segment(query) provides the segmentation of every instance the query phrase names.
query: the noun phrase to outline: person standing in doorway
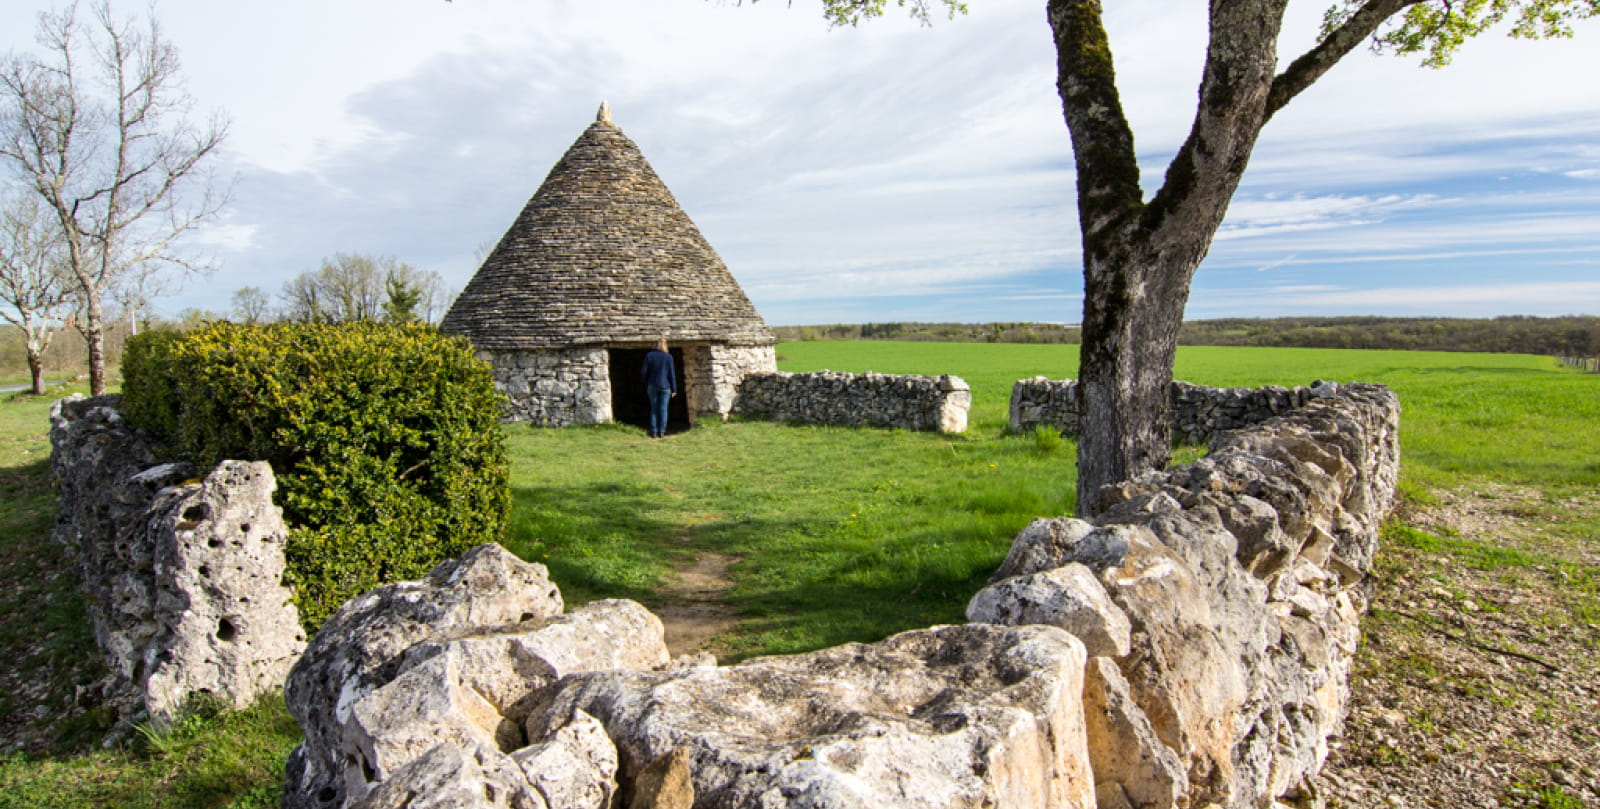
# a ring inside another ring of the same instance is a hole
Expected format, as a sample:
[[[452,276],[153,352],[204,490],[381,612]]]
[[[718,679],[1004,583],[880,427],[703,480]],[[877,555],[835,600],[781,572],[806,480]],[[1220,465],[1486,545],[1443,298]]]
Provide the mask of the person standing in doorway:
[[[646,384],[650,410],[649,421],[649,434],[651,438],[661,438],[665,436],[668,423],[668,411],[670,399],[678,394],[674,362],[668,350],[667,341],[664,337],[657,341],[656,347],[647,353],[642,370],[644,380]]]

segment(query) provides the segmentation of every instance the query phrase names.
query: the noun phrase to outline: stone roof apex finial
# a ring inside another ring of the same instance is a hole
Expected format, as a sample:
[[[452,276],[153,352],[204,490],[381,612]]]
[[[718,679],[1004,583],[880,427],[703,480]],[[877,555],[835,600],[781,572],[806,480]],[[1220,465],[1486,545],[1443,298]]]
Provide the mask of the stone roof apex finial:
[[[600,106],[597,114],[596,121],[600,123],[613,124],[609,103],[603,100]]]

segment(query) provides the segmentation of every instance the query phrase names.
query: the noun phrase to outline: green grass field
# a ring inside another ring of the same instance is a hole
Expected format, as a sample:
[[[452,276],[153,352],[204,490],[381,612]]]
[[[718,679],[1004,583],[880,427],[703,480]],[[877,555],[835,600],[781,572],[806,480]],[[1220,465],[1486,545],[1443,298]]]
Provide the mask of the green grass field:
[[[1178,350],[1175,377],[1198,384],[1217,386],[1304,385],[1316,379],[1385,383],[1402,399],[1403,478],[1412,486],[1453,486],[1463,478],[1478,477],[1567,490],[1600,487],[1600,376],[1562,367],[1554,358],[1522,355],[1331,349],[1184,347]],[[784,370],[876,371],[883,373],[956,373],[973,386],[972,436],[993,436],[1005,430],[1011,383],[1036,374],[1059,378],[1074,376],[1078,359],[1075,346],[866,342],[817,342],[780,345]]]
[[[571,603],[622,596],[658,605],[671,570],[707,552],[734,557],[726,601],[742,623],[713,644],[724,659],[810,649],[850,640],[872,640],[909,627],[961,620],[965,603],[1003,557],[1012,537],[1031,517],[1071,513],[1075,446],[1004,434],[1010,386],[1019,377],[1073,375],[1077,352],[1070,346],[861,342],[780,345],[781,368],[960,375],[973,389],[972,427],[965,436],[740,422],[705,425],[662,441],[649,441],[639,429],[611,426],[551,431],[508,425],[515,509],[507,545],[525,558],[545,563]],[[1335,350],[1188,348],[1179,352],[1177,377],[1210,385],[1306,384],[1316,378],[1381,382],[1394,388],[1403,402],[1404,489],[1414,498],[1481,480],[1536,489],[1551,498],[1600,485],[1600,377],[1561,369],[1553,359],[1526,356]],[[135,735],[130,749],[82,753],[106,728],[91,709],[34,747],[0,757],[0,806],[276,806],[283,756],[297,737],[281,706],[270,702],[236,718],[200,718],[169,730]],[[53,515],[45,439],[47,400],[8,394],[0,402],[0,653],[9,661],[0,713],[25,724],[23,684],[43,682],[52,700],[72,700],[74,687],[96,676],[93,648],[63,553],[45,540]],[[1472,565],[1525,563],[1521,557],[1496,557],[1469,547]],[[1596,526],[1582,522],[1561,527],[1573,541],[1593,542]]]

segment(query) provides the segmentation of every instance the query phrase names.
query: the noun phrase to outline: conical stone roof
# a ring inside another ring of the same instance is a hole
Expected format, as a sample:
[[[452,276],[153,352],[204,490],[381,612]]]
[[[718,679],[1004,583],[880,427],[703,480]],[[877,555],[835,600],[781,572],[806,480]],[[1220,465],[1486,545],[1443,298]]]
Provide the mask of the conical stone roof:
[[[563,155],[440,323],[443,330],[465,335],[482,350],[558,348],[624,342],[651,342],[663,336],[674,342],[705,341],[744,345],[770,345],[776,340],[721,260],[631,140],[612,121],[604,104],[598,117]]]

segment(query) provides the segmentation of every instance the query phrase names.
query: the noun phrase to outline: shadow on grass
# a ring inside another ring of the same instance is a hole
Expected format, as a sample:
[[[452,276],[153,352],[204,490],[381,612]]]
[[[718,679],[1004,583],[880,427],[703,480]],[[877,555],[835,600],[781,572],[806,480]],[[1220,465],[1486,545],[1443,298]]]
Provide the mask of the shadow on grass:
[[[660,517],[660,490],[646,485],[605,481],[583,486],[516,486],[512,488],[513,508],[507,539],[507,548],[524,559],[545,564],[569,605],[602,598],[629,598],[646,602],[672,565],[681,530],[678,524]]]
[[[939,624],[964,623],[965,605],[1001,562],[1016,531],[999,520],[976,517],[964,525],[928,525],[871,546],[842,541],[834,548],[822,543],[785,555],[752,557],[735,590],[750,633],[733,644],[736,655],[801,652],[848,642],[873,642],[898,632]]]
[[[714,519],[691,524],[667,517],[674,514],[658,486],[607,481],[588,485],[568,486],[517,486],[512,489],[513,507],[507,547],[524,559],[545,564],[573,604],[598,598],[625,597],[649,603],[666,572],[702,551],[737,552],[734,548],[773,534],[801,531],[800,521],[748,519],[734,521]]]
[[[11,522],[8,505],[22,498],[45,495],[51,495],[53,500],[53,490],[50,479],[50,463],[47,457],[36,461],[18,466],[8,466],[0,467],[0,520]]]
[[[94,640],[84,603],[77,588],[70,550],[49,540],[58,507],[49,480],[49,462],[43,459],[23,465],[0,468],[0,581],[6,582],[0,593],[0,656],[7,662],[0,670],[0,715],[11,717],[4,725],[5,736],[33,751],[51,749],[63,752],[81,749],[98,740],[110,726],[108,716],[76,701],[77,686],[89,684],[104,673],[103,658]]]

